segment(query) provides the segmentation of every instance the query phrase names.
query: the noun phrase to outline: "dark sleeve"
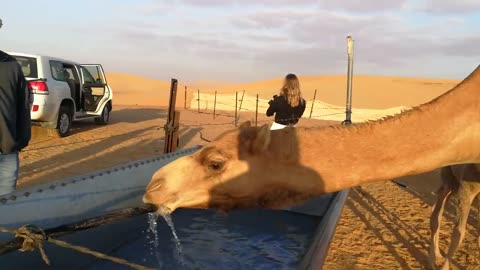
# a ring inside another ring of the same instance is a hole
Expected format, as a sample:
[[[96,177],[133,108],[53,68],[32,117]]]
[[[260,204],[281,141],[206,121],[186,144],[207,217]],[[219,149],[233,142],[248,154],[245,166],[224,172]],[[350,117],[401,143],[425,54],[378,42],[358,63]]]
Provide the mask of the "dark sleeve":
[[[274,99],[270,101],[269,107],[266,112],[266,115],[269,116],[273,116],[276,111],[277,113],[277,99],[275,96]]]
[[[298,118],[301,118],[302,117],[304,112],[306,108],[306,102],[303,98],[300,103],[300,106]]]
[[[16,125],[17,129],[17,150],[21,151],[20,150],[27,146],[31,138],[31,127],[30,104],[31,98],[29,89],[28,89],[26,80],[23,74],[19,65],[17,75],[18,79],[17,88],[17,121]]]

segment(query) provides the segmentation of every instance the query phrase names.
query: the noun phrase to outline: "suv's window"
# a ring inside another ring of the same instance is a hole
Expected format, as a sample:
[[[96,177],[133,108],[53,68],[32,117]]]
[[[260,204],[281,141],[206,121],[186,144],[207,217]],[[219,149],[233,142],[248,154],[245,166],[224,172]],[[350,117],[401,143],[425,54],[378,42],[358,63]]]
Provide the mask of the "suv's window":
[[[78,82],[80,81],[79,78],[77,71],[73,65],[65,64],[64,63],[65,76],[68,72],[68,77],[76,82]]]
[[[49,60],[52,76],[53,78],[58,81],[65,81],[64,70],[63,64],[60,62],[51,60],[50,62]]]
[[[102,73],[100,70],[99,66],[82,66],[83,71],[84,70],[88,70],[88,72],[92,77],[94,83],[103,84],[105,84],[105,81]]]
[[[93,83],[91,84],[95,83],[95,79],[94,78],[90,72],[85,67],[81,66],[82,71],[84,79],[84,82],[87,83]]]
[[[25,77],[34,78],[38,78],[37,63],[37,59],[32,57],[19,56],[11,55],[14,57],[21,67],[23,73]]]

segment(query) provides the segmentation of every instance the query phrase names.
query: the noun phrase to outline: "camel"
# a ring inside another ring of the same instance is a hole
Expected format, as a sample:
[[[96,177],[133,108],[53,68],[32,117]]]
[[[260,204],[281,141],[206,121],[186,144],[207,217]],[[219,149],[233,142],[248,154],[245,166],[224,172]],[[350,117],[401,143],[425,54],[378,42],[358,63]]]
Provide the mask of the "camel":
[[[480,192],[480,164],[460,164],[441,168],[441,174],[442,184],[437,193],[437,201],[434,205],[430,221],[431,231],[430,258],[433,269],[437,268],[437,261],[442,261],[444,257],[440,254],[439,243],[439,236],[441,219],[444,209],[446,203],[451,196],[456,194],[458,199],[458,204],[456,212],[456,216],[457,220],[451,238],[451,242],[449,246],[446,258],[441,269],[445,270],[449,269],[449,265],[455,251],[464,239],[467,222],[471,206],[474,199]],[[480,248],[480,237],[478,244]]]
[[[471,74],[449,91],[431,101],[396,115],[363,123],[315,128],[297,127],[271,131],[267,124],[257,127],[245,122],[238,128],[225,132],[193,154],[175,160],[154,173],[143,197],[144,202],[159,206],[159,212],[172,212],[179,207],[200,208],[216,208],[222,211],[241,208],[275,208],[289,206],[322,194],[334,192],[368,183],[391,180],[403,176],[414,175],[451,165],[466,163],[480,163],[480,78],[480,65]]]

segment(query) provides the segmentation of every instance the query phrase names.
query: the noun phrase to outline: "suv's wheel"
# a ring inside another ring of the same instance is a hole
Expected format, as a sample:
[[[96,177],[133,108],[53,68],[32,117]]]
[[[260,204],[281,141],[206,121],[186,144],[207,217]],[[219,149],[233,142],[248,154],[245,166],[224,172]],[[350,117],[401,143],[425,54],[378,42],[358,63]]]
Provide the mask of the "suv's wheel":
[[[71,113],[68,107],[66,106],[61,106],[59,112],[57,127],[57,132],[59,137],[65,137],[69,135],[71,129],[72,119]]]
[[[95,118],[95,123],[100,125],[104,125],[108,124],[109,120],[110,111],[107,105],[103,109],[102,113],[100,117]]]

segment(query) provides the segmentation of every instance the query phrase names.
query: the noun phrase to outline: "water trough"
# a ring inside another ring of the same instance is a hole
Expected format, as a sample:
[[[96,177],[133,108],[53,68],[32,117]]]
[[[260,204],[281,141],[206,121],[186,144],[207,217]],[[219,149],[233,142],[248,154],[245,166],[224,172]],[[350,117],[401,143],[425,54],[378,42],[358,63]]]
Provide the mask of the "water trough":
[[[283,210],[272,210],[262,209],[234,211],[223,217],[211,210],[180,209],[174,212],[172,216],[184,249],[184,256],[188,264],[182,269],[242,269],[247,268],[264,269],[321,269],[324,261],[347,195],[349,190],[319,196],[303,203]],[[201,146],[191,148],[128,163],[113,168],[71,178],[0,196],[0,226],[13,229],[29,223],[46,229],[103,215],[126,208],[142,206],[142,197],[145,187],[156,170],[175,159],[196,152]],[[143,215],[92,229],[63,236],[59,238],[70,243],[82,246],[136,263],[160,269],[176,269],[174,246],[171,242],[171,233],[159,218],[159,251],[152,251],[152,246],[144,239],[150,237],[147,231],[147,216]],[[0,269],[130,269],[120,265],[46,243],[45,250],[51,262],[51,266],[46,265],[42,260],[39,252],[12,252],[0,256]],[[11,234],[0,233],[0,243],[14,238]]]

